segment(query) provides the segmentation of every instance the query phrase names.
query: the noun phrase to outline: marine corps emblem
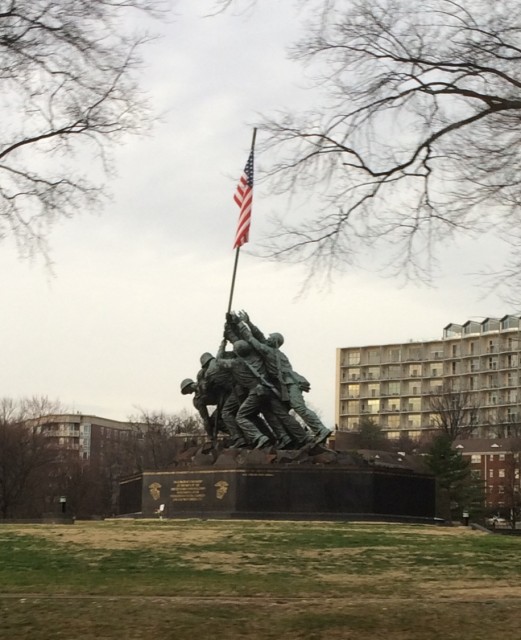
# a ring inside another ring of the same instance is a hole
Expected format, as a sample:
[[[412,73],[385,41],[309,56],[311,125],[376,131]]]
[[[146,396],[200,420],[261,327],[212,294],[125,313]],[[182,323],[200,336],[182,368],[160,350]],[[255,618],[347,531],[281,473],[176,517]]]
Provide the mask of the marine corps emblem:
[[[219,480],[214,486],[216,487],[216,498],[220,500],[222,500],[226,494],[228,490],[229,486],[229,483],[223,480]]]
[[[161,484],[157,482],[154,482],[149,485],[149,491],[152,498],[157,501],[160,497],[160,494]]]

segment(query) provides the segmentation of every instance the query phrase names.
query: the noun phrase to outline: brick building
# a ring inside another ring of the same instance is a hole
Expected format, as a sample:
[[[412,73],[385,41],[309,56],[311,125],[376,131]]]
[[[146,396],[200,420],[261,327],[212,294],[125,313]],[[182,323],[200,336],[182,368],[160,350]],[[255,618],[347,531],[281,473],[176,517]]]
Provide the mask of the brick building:
[[[485,506],[490,509],[507,512],[515,506],[520,507],[521,493],[520,470],[521,466],[521,438],[492,439],[469,438],[462,440],[457,440],[454,446],[466,459],[470,459],[471,467],[471,472],[475,478],[483,481],[485,489]]]

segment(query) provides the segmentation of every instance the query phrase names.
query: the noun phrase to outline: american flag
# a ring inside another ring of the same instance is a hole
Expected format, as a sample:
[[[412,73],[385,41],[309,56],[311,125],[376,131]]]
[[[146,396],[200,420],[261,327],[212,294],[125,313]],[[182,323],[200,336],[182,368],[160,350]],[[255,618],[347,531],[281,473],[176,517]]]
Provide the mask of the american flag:
[[[239,220],[233,248],[239,248],[249,240],[249,232],[251,220],[253,189],[254,161],[254,154],[252,149],[234,195],[234,200],[240,208]]]

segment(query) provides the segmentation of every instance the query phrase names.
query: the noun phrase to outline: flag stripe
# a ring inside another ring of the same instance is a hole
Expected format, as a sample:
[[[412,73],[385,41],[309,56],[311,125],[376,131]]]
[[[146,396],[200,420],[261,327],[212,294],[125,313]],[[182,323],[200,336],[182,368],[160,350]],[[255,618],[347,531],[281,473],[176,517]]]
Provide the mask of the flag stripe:
[[[254,155],[252,149],[249,156],[243,173],[237,186],[234,196],[234,200],[240,209],[238,224],[233,248],[235,249],[240,247],[244,244],[249,241],[249,233],[251,221],[251,217],[253,193],[253,167]]]

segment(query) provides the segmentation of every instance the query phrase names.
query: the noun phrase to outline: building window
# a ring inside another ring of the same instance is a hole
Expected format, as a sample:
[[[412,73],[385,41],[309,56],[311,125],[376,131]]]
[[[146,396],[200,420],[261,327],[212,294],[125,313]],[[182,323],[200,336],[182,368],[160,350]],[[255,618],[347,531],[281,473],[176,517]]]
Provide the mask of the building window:
[[[471,463],[481,463],[481,455],[477,454],[472,454],[471,457]]]
[[[494,471],[493,469],[489,469],[489,478],[493,478],[494,476]]]
[[[348,352],[347,359],[348,364],[351,365],[356,365],[360,364],[360,352],[358,351],[354,351],[352,352]]]
[[[368,363],[371,364],[375,364],[380,363],[380,354],[379,350],[369,350],[368,355]]]
[[[431,380],[429,384],[429,389],[431,393],[441,393],[443,385],[442,381],[438,379],[439,380]]]
[[[348,385],[348,397],[351,398],[358,398],[360,394],[360,388],[358,384],[350,384],[352,385]]]
[[[400,426],[400,415],[398,414],[396,415],[390,415],[388,418],[388,424],[390,428],[399,428]]]
[[[369,384],[368,387],[368,395],[371,397],[375,397],[379,396],[379,388],[380,388],[379,384]]]
[[[499,461],[505,461],[505,454],[503,453],[501,454],[499,454]]]
[[[418,381],[414,381],[409,383],[409,393],[412,395],[419,395],[421,391],[420,390],[420,384],[422,384]]]
[[[410,427],[421,427],[421,415],[417,414],[412,414],[407,416],[407,425]]]
[[[378,400],[368,400],[367,403],[367,409],[369,413],[374,414],[378,413],[380,408],[380,401]]]
[[[409,399],[408,410],[411,411],[416,412],[421,411],[421,398],[411,398]]]
[[[505,476],[505,470],[503,469],[499,469],[499,478],[504,478]]]
[[[510,316],[507,316],[501,323],[501,329],[517,328],[518,326],[518,319],[514,317]]]
[[[400,393],[400,383],[398,382],[390,382],[388,388],[389,386],[389,395],[399,395]]]

